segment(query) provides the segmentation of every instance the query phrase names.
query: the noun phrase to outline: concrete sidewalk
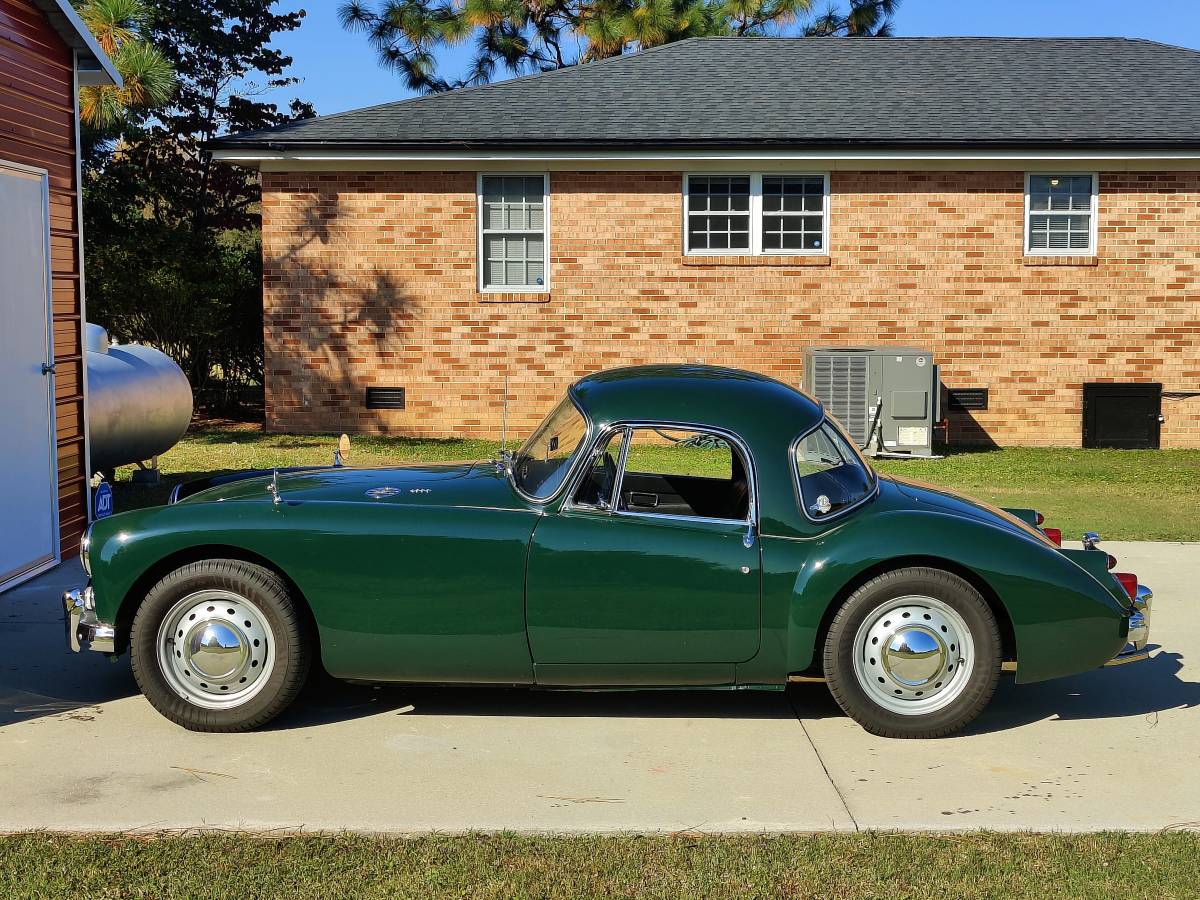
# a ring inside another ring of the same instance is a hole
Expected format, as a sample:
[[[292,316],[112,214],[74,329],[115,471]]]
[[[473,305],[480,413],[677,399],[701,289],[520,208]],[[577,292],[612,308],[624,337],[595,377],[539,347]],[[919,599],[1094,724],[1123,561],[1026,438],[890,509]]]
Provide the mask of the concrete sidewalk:
[[[220,828],[345,829],[400,832],[504,828],[536,831],[918,829],[1067,829],[1200,827],[1200,783],[1193,776],[1200,752],[1200,612],[1191,601],[1200,576],[1200,544],[1107,544],[1105,548],[1156,590],[1151,640],[1164,644],[1149,661],[1038,685],[1016,686],[1006,678],[990,707],[967,733],[939,741],[894,741],[872,737],[843,716],[820,684],[779,693],[737,692],[579,694],[475,689],[315,687],[271,729],[247,735],[194,735],[165,721],[138,695],[125,658],[114,664],[94,654],[70,655],[64,649],[57,595],[83,578],[75,562],[0,597],[0,830]]]

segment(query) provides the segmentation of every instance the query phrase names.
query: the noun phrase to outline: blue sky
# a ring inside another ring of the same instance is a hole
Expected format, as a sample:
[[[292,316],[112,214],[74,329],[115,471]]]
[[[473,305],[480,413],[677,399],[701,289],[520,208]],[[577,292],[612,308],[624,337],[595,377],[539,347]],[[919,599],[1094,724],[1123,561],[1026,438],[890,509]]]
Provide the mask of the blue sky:
[[[1116,36],[1139,37],[1200,49],[1200,5],[1193,0],[903,0],[896,19],[898,35],[932,36],[951,35],[1044,36]],[[377,66],[375,55],[362,34],[346,32],[338,23],[336,13],[341,0],[284,0],[280,9],[305,9],[308,13],[301,28],[278,39],[276,45],[294,57],[293,74],[304,79],[301,85],[266,95],[282,105],[295,95],[314,103],[319,115],[391,101],[410,96],[399,78]],[[455,48],[445,60],[460,71],[469,55],[469,48]]]

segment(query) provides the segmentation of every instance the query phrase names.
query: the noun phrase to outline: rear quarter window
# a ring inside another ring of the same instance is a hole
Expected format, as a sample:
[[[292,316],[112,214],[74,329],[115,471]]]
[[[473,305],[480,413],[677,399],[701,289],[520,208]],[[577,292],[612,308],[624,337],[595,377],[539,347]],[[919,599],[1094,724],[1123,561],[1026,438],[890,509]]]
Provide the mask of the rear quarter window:
[[[795,445],[793,462],[797,478],[800,500],[806,515],[813,520],[828,518],[863,501],[872,494],[875,488],[875,475],[856,449],[834,423],[827,419],[818,428],[801,438]]]

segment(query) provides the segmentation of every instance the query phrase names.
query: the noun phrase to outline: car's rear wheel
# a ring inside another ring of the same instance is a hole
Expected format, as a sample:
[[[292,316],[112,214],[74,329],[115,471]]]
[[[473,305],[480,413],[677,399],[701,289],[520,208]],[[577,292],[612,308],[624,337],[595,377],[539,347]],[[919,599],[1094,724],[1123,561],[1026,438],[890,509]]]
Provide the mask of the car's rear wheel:
[[[134,617],[130,641],[133,674],[145,696],[160,713],[183,727],[198,731],[232,732],[253,729],[273,719],[292,702],[303,685],[311,664],[311,645],[305,620],[286,584],[274,571],[241,560],[211,559],[188,564],[166,575],[150,589]]]
[[[997,687],[1002,655],[1000,632],[991,609],[975,588],[957,575],[933,568],[913,567],[887,572],[862,585],[846,600],[833,619],[825,645],[823,663],[827,684],[842,709],[870,732],[886,737],[927,738],[944,736],[964,727],[983,710]]]

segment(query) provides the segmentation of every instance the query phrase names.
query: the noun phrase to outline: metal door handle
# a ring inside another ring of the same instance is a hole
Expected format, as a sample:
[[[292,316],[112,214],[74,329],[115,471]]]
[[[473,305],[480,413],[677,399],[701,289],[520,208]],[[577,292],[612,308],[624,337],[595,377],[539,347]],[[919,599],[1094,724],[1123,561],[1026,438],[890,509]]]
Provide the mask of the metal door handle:
[[[754,546],[755,534],[755,526],[753,521],[748,523],[746,531],[743,536],[743,544],[745,548],[749,549]]]
[[[749,566],[743,565],[739,568],[742,574],[749,574],[751,570]]]
[[[43,375],[54,374],[56,371],[56,364],[52,363],[43,363],[41,366],[41,372]]]

